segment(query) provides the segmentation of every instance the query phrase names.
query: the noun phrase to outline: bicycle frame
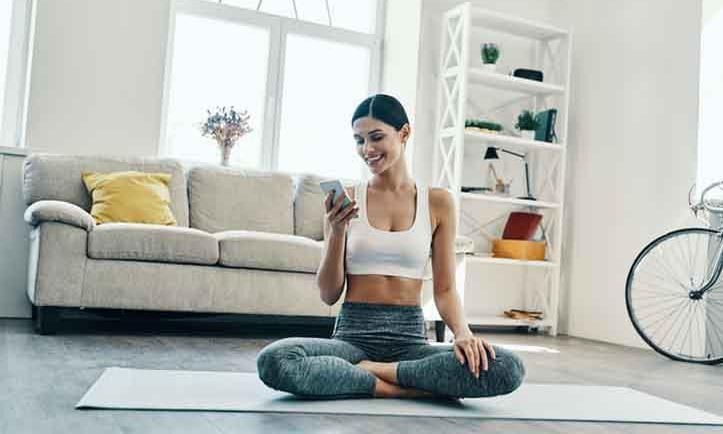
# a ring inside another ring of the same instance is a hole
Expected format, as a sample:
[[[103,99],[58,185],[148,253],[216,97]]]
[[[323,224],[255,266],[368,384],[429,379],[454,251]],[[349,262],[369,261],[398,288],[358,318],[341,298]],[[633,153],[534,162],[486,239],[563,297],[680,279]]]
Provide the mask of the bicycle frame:
[[[694,299],[699,299],[708,291],[709,291],[718,280],[723,270],[723,230],[718,230],[717,237],[722,240],[719,243],[715,257],[716,265],[712,276],[704,283],[702,287],[696,290],[692,290],[689,292],[689,296]]]
[[[723,227],[715,228],[715,229],[720,240],[715,257],[715,267],[712,276],[708,278],[701,288],[692,290],[689,292],[689,296],[693,299],[700,299],[705,293],[711,289],[718,280],[723,270]],[[723,181],[719,181],[711,184],[702,191],[700,201],[690,207],[697,217],[697,211],[705,209],[711,212],[719,213],[723,212],[723,208],[721,207],[714,206],[705,201],[705,195],[714,188],[723,188]]]

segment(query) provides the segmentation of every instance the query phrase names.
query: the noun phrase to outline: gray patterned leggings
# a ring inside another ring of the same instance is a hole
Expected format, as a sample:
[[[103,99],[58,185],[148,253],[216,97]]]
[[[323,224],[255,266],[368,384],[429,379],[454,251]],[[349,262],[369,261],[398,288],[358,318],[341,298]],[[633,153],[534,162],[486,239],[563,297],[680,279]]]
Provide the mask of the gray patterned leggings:
[[[453,352],[451,344],[431,345],[427,340],[422,309],[418,306],[406,306],[350,302],[344,302],[337,318],[334,332],[331,339],[317,338],[287,338],[276,341],[262,349],[256,359],[259,378],[269,387],[304,397],[329,399],[373,397],[377,377],[356,365],[360,361],[397,362],[397,381],[401,387],[428,391],[441,396],[460,398],[469,397],[486,397],[510,393],[519,387],[526,373],[521,359],[510,351],[495,346],[496,360],[490,360],[488,370],[481,370],[479,378],[474,377],[466,364],[460,364]]]

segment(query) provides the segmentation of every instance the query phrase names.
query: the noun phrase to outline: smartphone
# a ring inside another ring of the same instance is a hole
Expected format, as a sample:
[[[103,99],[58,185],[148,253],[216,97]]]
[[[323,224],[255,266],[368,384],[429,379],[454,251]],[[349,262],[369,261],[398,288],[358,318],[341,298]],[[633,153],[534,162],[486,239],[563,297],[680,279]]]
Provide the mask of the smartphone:
[[[335,191],[334,196],[332,203],[336,203],[340,197],[344,196],[344,199],[341,210],[342,209],[351,204],[351,201],[347,195],[345,190],[340,180],[336,179],[334,180],[324,181],[320,182],[321,190],[327,195],[329,191],[333,190]]]

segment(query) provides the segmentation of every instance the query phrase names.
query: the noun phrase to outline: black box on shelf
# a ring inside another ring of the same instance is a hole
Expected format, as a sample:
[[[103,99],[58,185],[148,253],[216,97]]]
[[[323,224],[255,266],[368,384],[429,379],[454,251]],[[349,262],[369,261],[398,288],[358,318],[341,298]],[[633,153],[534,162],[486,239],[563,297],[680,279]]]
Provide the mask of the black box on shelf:
[[[543,72],[538,70],[528,69],[522,68],[518,68],[513,71],[513,76],[526,79],[542,82],[543,80]]]

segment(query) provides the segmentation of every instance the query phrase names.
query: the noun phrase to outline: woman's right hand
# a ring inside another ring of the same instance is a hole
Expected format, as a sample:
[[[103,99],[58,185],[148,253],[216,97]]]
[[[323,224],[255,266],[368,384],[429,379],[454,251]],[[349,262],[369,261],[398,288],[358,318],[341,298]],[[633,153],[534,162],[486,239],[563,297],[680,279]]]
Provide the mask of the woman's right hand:
[[[356,200],[351,200],[351,204],[342,209],[341,208],[344,201],[343,195],[335,204],[333,201],[334,191],[330,191],[326,196],[325,201],[326,218],[332,233],[335,234],[344,234],[351,218],[358,216],[358,209]]]

